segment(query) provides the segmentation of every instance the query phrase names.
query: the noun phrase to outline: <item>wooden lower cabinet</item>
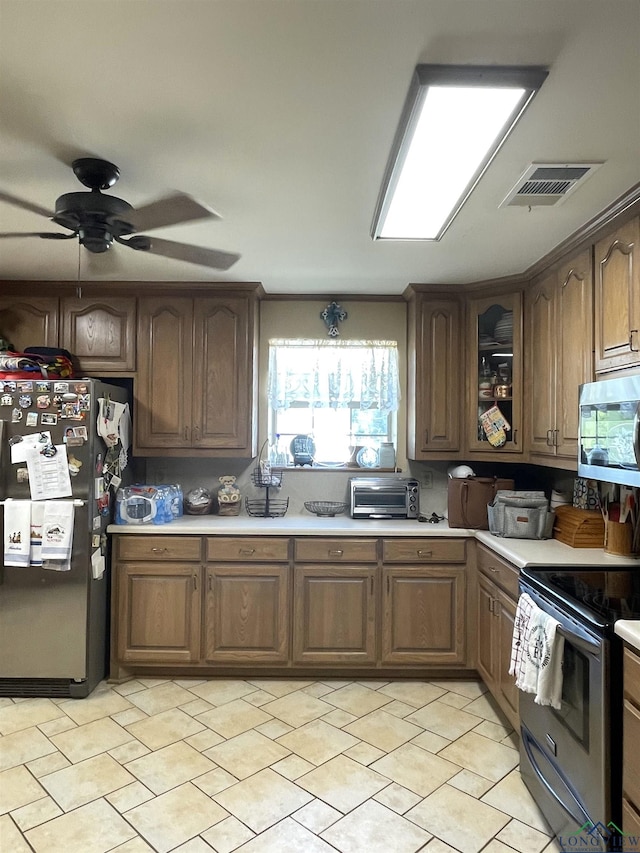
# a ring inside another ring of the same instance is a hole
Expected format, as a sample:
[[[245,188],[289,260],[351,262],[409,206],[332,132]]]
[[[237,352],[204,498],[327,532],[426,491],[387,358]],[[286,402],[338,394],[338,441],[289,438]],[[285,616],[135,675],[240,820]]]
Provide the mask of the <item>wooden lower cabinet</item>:
[[[293,663],[372,665],[376,663],[376,614],[377,566],[347,566],[331,567],[323,565],[297,566],[294,571],[293,634]]]
[[[466,564],[467,541],[461,538],[297,537],[164,535],[155,531],[148,534],[115,534],[114,539],[111,676],[117,678],[148,671],[216,672],[255,667],[295,670],[328,668],[413,671],[431,668],[464,670],[468,660],[467,621],[469,610]]]
[[[465,620],[466,588],[464,567],[441,567],[408,566],[404,567],[383,568],[382,664],[460,665],[465,663]]]
[[[215,564],[206,568],[205,630],[205,659],[210,662],[239,663],[286,663],[289,656],[289,564],[277,565],[239,564]]]
[[[201,568],[197,563],[155,562],[126,563],[118,567],[117,600],[117,658],[124,665],[131,663],[145,664],[160,663],[169,665],[196,662],[200,656]]]
[[[640,654],[625,647],[624,654],[624,696],[623,719],[623,808],[622,831],[628,835],[640,837]]]
[[[498,558],[482,546],[478,546],[478,596],[477,625],[478,634],[477,645],[477,669],[504,713],[515,729],[519,731],[519,700],[514,678],[508,674],[510,662],[513,628],[517,603],[518,573],[516,569]]]

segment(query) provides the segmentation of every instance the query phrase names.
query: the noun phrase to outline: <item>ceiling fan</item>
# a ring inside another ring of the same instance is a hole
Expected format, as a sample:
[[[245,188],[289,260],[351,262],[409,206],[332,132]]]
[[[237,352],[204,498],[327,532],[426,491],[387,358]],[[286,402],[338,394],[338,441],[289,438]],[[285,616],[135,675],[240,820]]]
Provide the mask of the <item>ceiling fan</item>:
[[[220,219],[219,215],[187,194],[178,192],[135,209],[123,199],[100,192],[113,186],[121,176],[117,166],[105,160],[96,158],[80,158],[73,161],[72,168],[79,181],[91,190],[63,194],[56,200],[54,212],[0,190],[0,200],[48,218],[72,233],[52,232],[12,232],[0,233],[0,238],[33,237],[56,240],[78,238],[81,245],[94,254],[105,253],[115,242],[133,249],[226,271],[241,257],[237,254],[195,246],[144,235],[139,232],[201,219]]]

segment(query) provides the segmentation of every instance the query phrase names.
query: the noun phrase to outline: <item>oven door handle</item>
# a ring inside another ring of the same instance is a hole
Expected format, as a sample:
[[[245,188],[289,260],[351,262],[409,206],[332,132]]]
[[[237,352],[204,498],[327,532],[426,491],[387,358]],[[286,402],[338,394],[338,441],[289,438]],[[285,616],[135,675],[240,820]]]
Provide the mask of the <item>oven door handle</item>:
[[[601,652],[602,648],[601,644],[597,642],[575,634],[562,626],[558,626],[556,630],[562,636],[586,654],[596,657]]]

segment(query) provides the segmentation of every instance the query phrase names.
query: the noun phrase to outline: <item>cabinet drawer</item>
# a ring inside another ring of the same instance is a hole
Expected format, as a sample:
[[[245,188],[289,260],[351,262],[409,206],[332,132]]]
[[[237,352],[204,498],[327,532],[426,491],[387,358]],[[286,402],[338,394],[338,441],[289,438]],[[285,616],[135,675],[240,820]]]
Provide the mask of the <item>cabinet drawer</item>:
[[[261,561],[288,561],[288,539],[272,537],[235,537],[215,536],[207,538],[207,561],[240,561],[244,562]]]
[[[295,555],[295,560],[299,562],[304,561],[341,563],[348,562],[377,562],[377,539],[311,538],[310,539],[294,539]]]
[[[383,563],[461,563],[466,561],[466,541],[462,539],[441,539],[427,537],[420,539],[383,539]]]
[[[624,692],[627,697],[640,708],[640,657],[626,647],[624,650]]]
[[[627,799],[635,804],[640,806],[640,710],[625,699],[623,713],[623,792]]]
[[[478,569],[506,592],[514,599],[519,598],[519,570],[495,555],[489,550],[479,546],[477,551]]]
[[[199,561],[201,557],[201,538],[196,536],[156,535],[116,535],[116,552],[119,560],[174,560]]]

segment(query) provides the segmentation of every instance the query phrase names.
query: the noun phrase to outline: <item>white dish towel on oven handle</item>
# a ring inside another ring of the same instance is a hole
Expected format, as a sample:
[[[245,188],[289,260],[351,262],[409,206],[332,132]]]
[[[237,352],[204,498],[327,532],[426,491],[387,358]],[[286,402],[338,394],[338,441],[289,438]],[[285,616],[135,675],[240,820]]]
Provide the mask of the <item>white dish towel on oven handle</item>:
[[[548,705],[559,710],[561,706],[563,673],[562,666],[564,647],[564,637],[558,632],[559,622],[533,603],[525,632],[522,665],[515,685],[524,692],[535,693],[534,702],[541,705]]]

